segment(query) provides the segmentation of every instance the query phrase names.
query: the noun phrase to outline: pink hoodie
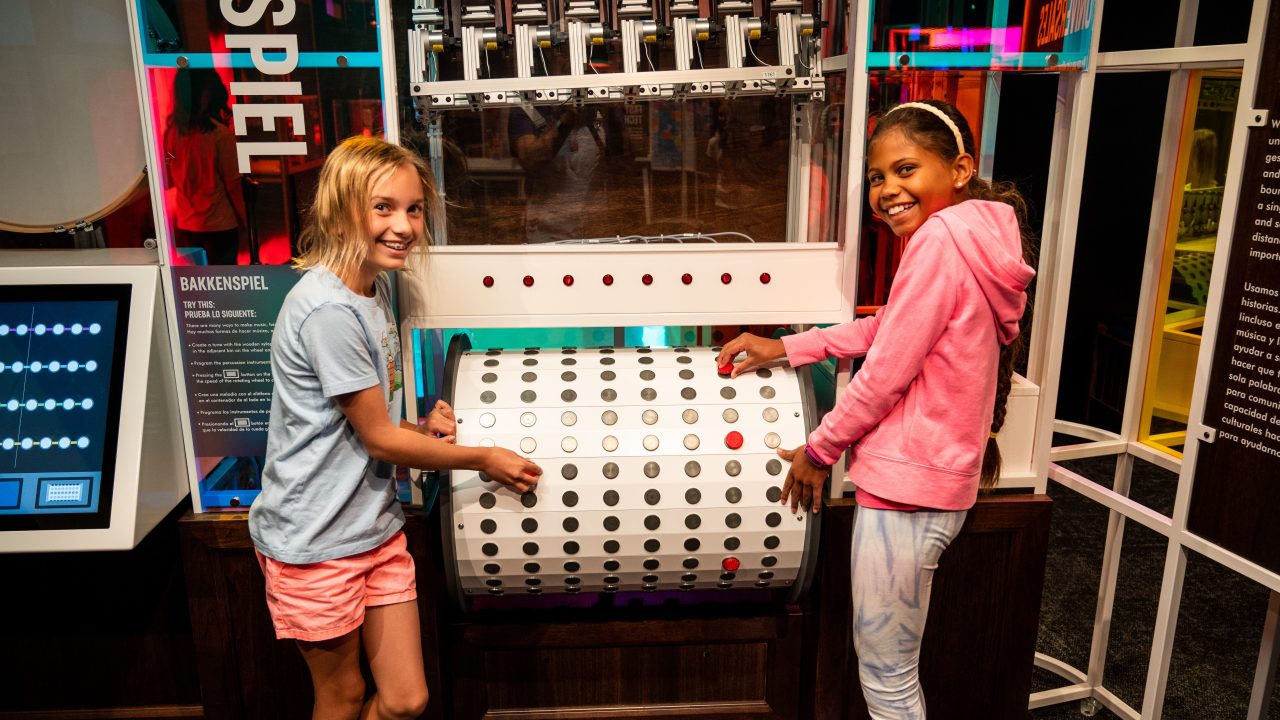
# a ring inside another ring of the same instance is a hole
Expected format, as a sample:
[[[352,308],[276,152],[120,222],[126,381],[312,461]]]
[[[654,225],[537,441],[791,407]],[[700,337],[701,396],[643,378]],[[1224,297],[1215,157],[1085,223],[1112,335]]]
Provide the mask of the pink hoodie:
[[[789,363],[794,367],[832,357],[867,357],[832,410],[808,439],[811,447],[823,462],[835,462],[846,447],[853,446],[850,479],[861,489],[883,499],[934,509],[959,510],[970,508],[976,499],[981,463],[992,420],[999,347],[1016,338],[1034,270],[1023,261],[1018,223],[1011,207],[1005,203],[970,200],[934,213],[910,238],[886,305],[874,315],[827,329],[816,329],[783,338]]]

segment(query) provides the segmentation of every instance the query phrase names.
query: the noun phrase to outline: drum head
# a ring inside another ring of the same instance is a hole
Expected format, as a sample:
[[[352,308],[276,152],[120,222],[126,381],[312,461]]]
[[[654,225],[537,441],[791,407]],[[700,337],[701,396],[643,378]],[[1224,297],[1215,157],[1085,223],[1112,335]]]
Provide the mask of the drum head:
[[[8,230],[42,232],[81,220],[96,220],[129,196],[144,171],[145,159],[126,4],[120,0],[76,0],[72,2],[48,2],[44,0],[13,0],[4,4],[4,21],[0,23],[0,66],[5,69],[0,83],[6,106],[0,120],[0,226]]]

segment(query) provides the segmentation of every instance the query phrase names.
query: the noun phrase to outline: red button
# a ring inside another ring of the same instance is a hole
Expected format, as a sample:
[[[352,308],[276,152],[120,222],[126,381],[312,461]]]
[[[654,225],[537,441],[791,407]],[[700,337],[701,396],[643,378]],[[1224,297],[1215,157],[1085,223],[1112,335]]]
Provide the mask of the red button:
[[[743,437],[741,433],[737,431],[730,431],[725,438],[725,444],[728,448],[736,450],[741,448],[743,444]]]
[[[527,275],[523,279],[523,284],[527,287],[532,287],[534,284],[534,280],[533,276]]]
[[[721,276],[721,281],[723,284],[727,284],[731,283],[732,279],[731,274],[727,273],[723,273]]]
[[[683,284],[688,285],[692,283],[693,279],[692,275],[688,273],[684,273],[681,278]]]
[[[494,278],[491,276],[485,276],[482,281],[485,288],[491,288],[494,284]]]
[[[740,561],[735,557],[726,557],[722,562],[722,568],[727,572],[736,572],[740,566]]]
[[[653,276],[650,274],[646,274],[642,276],[642,281],[644,285],[651,285],[653,281]]]
[[[718,374],[722,377],[727,378],[731,376],[734,368],[733,362],[731,361],[718,368]]]
[[[564,286],[572,286],[574,283],[574,279],[572,275],[565,275],[563,279]]]
[[[609,286],[613,285],[614,279],[611,274],[605,274],[602,279],[604,285]]]
[[[771,275],[766,272],[761,274],[759,279],[762,284],[769,284],[771,281]]]

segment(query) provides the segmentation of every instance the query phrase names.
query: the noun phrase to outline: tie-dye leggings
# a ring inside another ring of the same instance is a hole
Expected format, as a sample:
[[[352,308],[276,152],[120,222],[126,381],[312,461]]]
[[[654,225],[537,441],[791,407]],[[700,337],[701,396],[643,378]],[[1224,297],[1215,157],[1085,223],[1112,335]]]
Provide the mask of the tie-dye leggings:
[[[876,720],[922,720],[927,716],[918,674],[921,641],[926,621],[933,577],[941,555],[959,532],[968,511],[947,512],[935,511],[902,512],[858,507],[854,526],[851,557],[853,640],[859,663],[859,674],[870,717]]]

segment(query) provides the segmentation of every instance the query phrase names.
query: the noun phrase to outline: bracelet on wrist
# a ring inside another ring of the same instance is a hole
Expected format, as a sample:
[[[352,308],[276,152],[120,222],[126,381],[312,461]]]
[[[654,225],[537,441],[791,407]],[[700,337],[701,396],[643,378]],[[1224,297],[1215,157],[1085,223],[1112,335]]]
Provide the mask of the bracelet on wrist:
[[[809,444],[804,445],[804,453],[810,463],[819,469],[829,469],[831,465],[822,461],[811,448]]]

